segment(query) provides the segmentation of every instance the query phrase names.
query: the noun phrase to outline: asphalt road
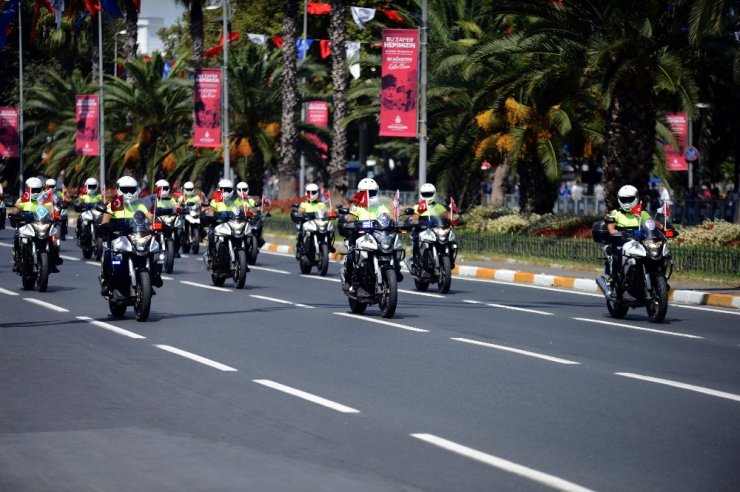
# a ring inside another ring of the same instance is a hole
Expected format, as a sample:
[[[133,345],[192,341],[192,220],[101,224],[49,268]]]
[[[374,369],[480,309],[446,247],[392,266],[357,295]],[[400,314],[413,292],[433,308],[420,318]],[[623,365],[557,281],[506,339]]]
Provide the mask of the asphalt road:
[[[24,291],[10,264],[12,229],[0,234],[0,491],[471,491],[512,490],[740,490],[740,311],[670,305],[666,323],[649,324],[643,309],[630,312],[625,320],[610,319],[601,296],[510,284],[454,278],[450,295],[414,293],[411,278],[403,280],[396,317],[383,321],[374,305],[362,316],[352,316],[336,278],[338,264],[332,264],[327,278],[300,275],[297,262],[290,256],[261,254],[243,290],[213,288],[200,257],[182,257],[153,300],[149,322],[136,322],[130,309],[124,319],[111,318],[97,283],[98,265],[84,261],[72,240],[64,244],[62,273],[52,275],[48,292]]]

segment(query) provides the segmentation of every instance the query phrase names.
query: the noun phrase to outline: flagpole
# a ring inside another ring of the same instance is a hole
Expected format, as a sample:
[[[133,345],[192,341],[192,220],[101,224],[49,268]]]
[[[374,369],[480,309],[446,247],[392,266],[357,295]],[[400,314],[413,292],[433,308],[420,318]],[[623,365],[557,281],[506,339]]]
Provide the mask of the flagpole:
[[[98,106],[99,128],[98,138],[99,142],[100,166],[100,179],[103,201],[106,196],[105,147],[104,118],[104,104],[103,71],[103,53],[102,30],[102,6],[98,13],[98,25],[99,61],[98,65],[99,75],[99,97]]]
[[[24,110],[23,55],[22,31],[21,4],[19,0],[18,5],[18,22],[19,44],[19,154],[19,196],[22,195],[24,187],[24,159],[23,155],[24,149],[24,133],[23,129],[24,125],[24,120],[23,116]]]

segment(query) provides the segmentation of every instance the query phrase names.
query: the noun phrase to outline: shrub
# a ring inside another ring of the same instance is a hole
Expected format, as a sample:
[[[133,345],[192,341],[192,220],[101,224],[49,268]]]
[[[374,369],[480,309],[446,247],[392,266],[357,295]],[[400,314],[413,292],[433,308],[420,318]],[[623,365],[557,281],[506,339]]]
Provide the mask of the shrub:
[[[736,247],[740,247],[740,225],[731,223],[721,220],[707,220],[700,225],[687,227],[675,226],[679,231],[678,243],[687,246],[713,246]]]

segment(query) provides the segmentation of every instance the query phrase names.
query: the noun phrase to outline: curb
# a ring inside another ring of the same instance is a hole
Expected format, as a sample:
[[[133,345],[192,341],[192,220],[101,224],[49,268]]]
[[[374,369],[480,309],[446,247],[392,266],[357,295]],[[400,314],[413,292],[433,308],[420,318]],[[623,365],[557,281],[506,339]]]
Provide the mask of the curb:
[[[601,293],[594,280],[567,276],[560,276],[505,269],[498,269],[470,266],[462,266],[458,265],[452,271],[454,276],[527,284],[544,287],[553,287],[566,288],[589,293]],[[718,294],[692,290],[679,290],[670,290],[669,296],[670,301],[686,304],[711,306],[740,309],[740,295],[724,294]],[[294,255],[294,248],[288,245],[273,243],[265,243],[262,250]],[[334,252],[331,256],[333,260],[341,260],[344,256]]]

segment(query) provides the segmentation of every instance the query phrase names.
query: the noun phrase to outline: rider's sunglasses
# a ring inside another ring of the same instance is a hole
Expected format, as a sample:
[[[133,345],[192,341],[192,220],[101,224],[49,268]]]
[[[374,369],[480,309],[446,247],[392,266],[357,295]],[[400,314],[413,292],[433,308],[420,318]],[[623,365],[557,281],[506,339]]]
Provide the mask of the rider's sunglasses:
[[[224,187],[220,188],[220,190],[225,193],[231,193],[233,192],[233,188],[231,187]]]
[[[124,194],[134,194],[136,191],[136,187],[123,186],[118,189]]]

